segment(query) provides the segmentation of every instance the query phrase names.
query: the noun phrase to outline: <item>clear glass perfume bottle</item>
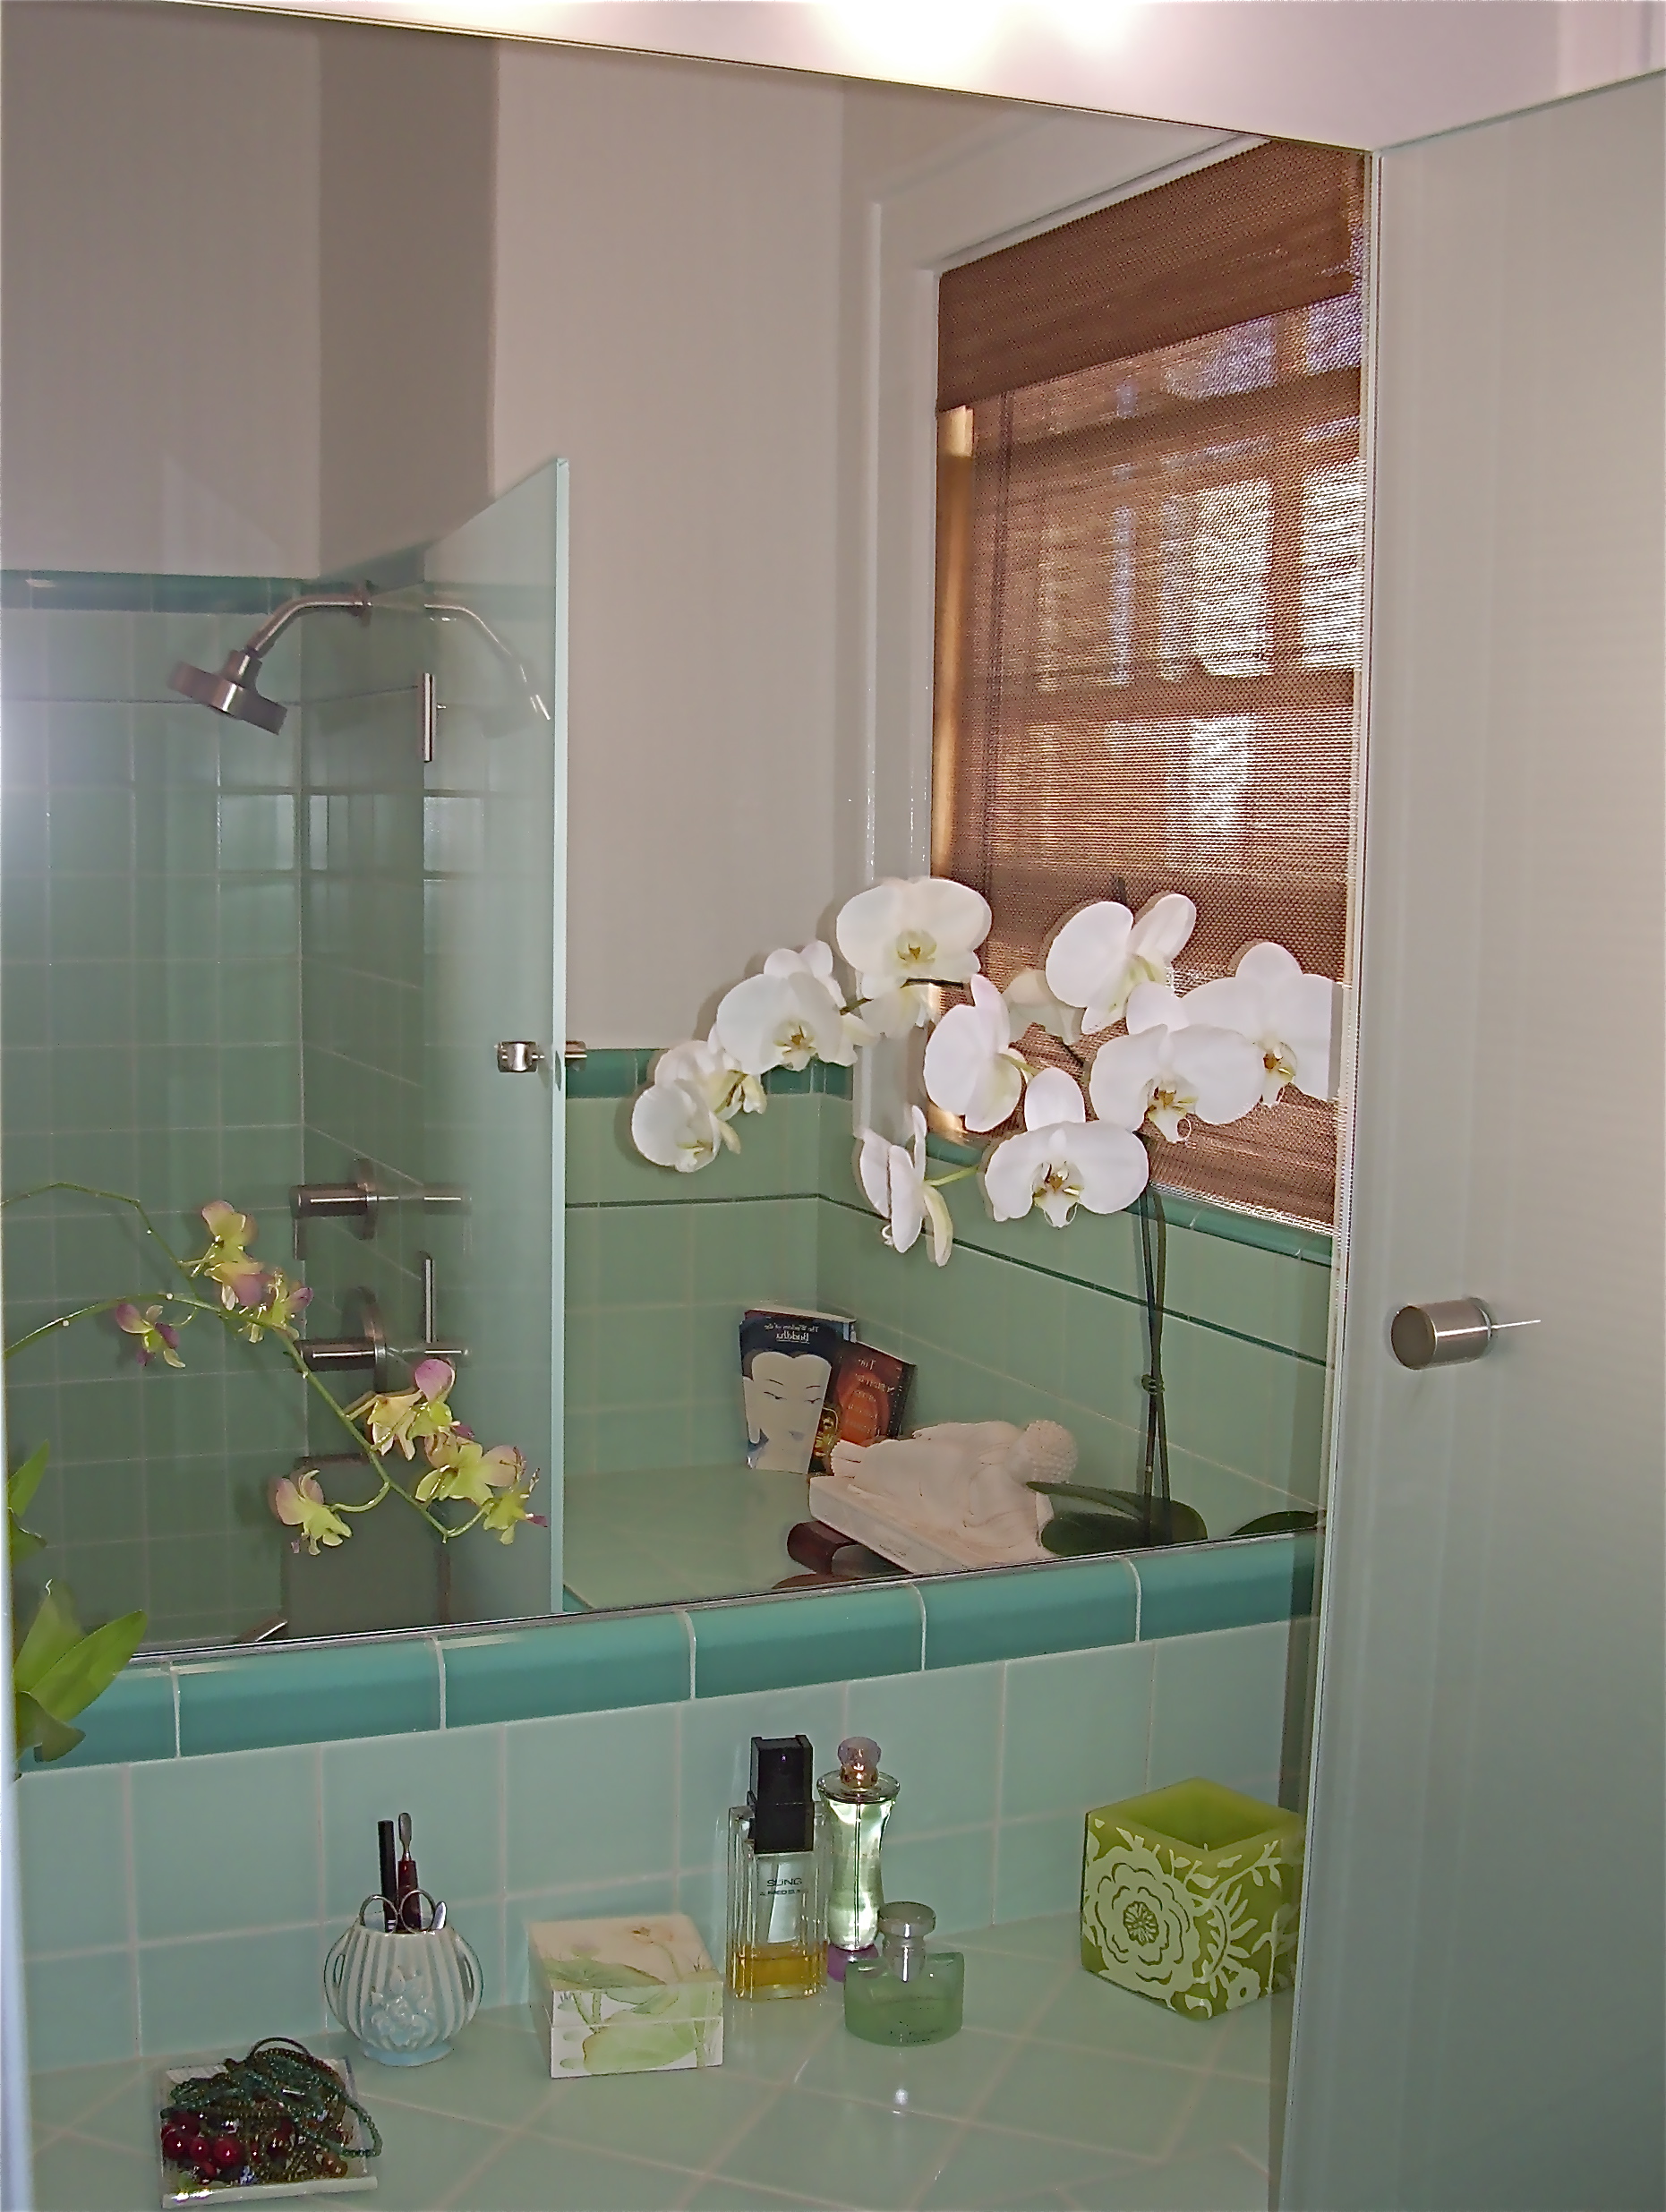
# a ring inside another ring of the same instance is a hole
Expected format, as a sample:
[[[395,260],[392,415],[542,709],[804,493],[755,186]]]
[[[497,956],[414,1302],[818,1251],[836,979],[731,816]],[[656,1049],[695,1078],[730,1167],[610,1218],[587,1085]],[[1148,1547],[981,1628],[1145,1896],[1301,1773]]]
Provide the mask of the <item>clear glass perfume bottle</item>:
[[[813,1745],[803,1735],[782,1738],[752,1738],[750,1788],[746,1804],[730,1809],[729,1839],[727,1971],[730,1989],[740,1998],[807,1997],[821,1988],[825,1975],[821,1857],[816,1847]]]
[[[903,2046],[943,2041],[960,2031],[963,2016],[965,1956],[958,1951],[927,1951],[925,1940],[936,1926],[934,1912],[917,1901],[897,1901],[884,1906],[879,1912],[879,1949],[876,1955],[850,1960],[844,1977],[844,2025],[852,2035],[874,2043]]]
[[[871,1739],[857,1737],[839,1744],[839,1771],[823,1775],[816,1785],[822,1802],[822,1846],[824,1866],[828,1971],[833,1979],[842,1979],[848,1958],[870,1951],[876,1941],[883,1892],[879,1856],[884,1830],[900,1789],[898,1781],[879,1770],[880,1747]]]

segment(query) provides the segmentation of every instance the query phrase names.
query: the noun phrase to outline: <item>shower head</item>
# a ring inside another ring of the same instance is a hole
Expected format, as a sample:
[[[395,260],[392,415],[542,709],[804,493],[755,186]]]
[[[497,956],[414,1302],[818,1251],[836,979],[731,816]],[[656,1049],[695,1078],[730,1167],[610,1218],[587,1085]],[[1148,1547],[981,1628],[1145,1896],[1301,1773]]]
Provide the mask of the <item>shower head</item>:
[[[276,734],[282,727],[287,708],[264,696],[258,688],[261,662],[279,635],[299,616],[310,611],[348,611],[362,622],[369,622],[372,604],[368,585],[361,591],[312,593],[285,601],[240,649],[229,653],[219,672],[212,674],[184,661],[175,665],[169,679],[170,688],[195,702],[226,716],[245,722]]]
[[[213,674],[187,662],[176,663],[169,679],[170,688],[223,715],[250,722],[274,734],[281,729],[287,711],[284,705],[263,696],[257,688],[261,658],[243,650],[229,654],[221,670]]]

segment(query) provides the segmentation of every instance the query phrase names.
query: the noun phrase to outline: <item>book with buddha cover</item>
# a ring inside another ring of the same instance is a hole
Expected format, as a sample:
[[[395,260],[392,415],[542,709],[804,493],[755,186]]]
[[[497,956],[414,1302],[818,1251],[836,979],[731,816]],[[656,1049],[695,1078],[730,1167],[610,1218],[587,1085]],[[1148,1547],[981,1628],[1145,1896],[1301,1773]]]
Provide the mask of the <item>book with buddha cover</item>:
[[[748,1464],[755,1468],[807,1475],[838,1349],[854,1334],[855,1322],[837,1316],[780,1309],[747,1311],[739,1326],[739,1345]]]

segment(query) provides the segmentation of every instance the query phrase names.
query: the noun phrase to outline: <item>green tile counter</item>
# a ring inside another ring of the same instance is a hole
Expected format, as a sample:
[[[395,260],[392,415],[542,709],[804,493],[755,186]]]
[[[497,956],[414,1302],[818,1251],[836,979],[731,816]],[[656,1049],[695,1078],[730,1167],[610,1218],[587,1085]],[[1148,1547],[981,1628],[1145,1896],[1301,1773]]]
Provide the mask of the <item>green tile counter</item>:
[[[447,2061],[412,2071],[359,2065],[358,2084],[385,2137],[372,2206],[388,2212],[601,2212],[601,2208],[924,2207],[952,2212],[1262,2212],[1269,2200],[1269,2142],[1287,2032],[1286,1999],[1273,1999],[1210,2020],[1189,2020],[1083,1974],[1076,1955],[1076,1917],[1062,1912],[958,1939],[969,1954],[966,2028],[947,2044],[892,2053],[846,2036],[836,1996],[756,2007],[729,2002],[723,2065],[716,2071],[551,2083],[525,2009],[483,2012]],[[158,2199],[150,2063],[130,2063],[39,2072],[34,2080],[38,2205],[42,2212],[147,2212]]]

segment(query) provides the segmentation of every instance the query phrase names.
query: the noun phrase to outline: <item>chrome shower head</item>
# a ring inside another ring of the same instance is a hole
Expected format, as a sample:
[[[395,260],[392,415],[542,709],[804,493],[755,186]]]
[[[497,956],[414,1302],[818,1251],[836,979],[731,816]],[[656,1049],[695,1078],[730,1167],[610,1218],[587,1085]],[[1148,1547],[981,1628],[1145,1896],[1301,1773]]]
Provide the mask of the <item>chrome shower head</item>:
[[[282,705],[268,698],[257,689],[261,658],[243,650],[230,653],[219,672],[213,674],[183,661],[175,666],[169,679],[170,688],[223,715],[246,722],[273,733],[280,730],[288,710]]]
[[[278,636],[299,616],[310,611],[345,611],[364,623],[370,619],[372,602],[368,583],[362,591],[311,593],[285,601],[241,648],[230,653],[216,675],[184,662],[175,665],[169,679],[170,688],[193,701],[230,718],[241,720],[274,733],[281,729],[287,713],[286,706],[265,696],[257,688],[262,660]]]

